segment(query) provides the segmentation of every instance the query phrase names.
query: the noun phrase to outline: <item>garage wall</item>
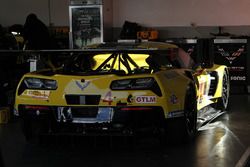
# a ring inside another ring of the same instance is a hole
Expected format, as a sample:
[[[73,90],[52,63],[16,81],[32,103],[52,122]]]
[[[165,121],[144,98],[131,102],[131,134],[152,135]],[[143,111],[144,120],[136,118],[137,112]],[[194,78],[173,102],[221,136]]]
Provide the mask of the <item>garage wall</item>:
[[[113,21],[114,27],[121,27],[125,19],[128,20],[140,23],[144,25],[160,27],[173,26],[190,26],[191,23],[196,26],[219,26],[250,25],[250,0],[175,0],[113,0],[114,23]],[[55,25],[59,25],[68,26],[68,5],[70,0],[1,0],[0,11],[0,24],[7,26],[11,25],[15,23],[23,24],[27,15],[31,12],[35,13],[47,24],[49,24],[49,1],[51,9],[50,11],[51,17],[51,22]]]
[[[49,16],[48,13],[48,1],[46,0],[1,0],[0,5],[0,24],[2,24],[4,26],[9,26],[15,24],[24,24],[26,17],[29,13],[36,13],[39,18],[44,22],[45,22],[47,25],[49,21],[48,20]]]
[[[68,17],[69,9],[68,11],[69,0],[1,0],[0,5],[0,24],[4,26],[10,26],[14,24],[24,24],[25,22],[26,17],[29,13],[33,13],[37,14],[38,18],[41,19],[47,26],[50,23],[57,26],[68,26],[69,24],[69,15]]]
[[[124,20],[128,20],[133,21],[149,26],[155,26],[159,27],[170,26],[190,26],[191,24],[195,26],[222,26],[245,25],[250,25],[250,0],[184,0],[143,0],[113,0],[114,10],[114,27],[119,27],[123,24]]]
[[[137,0],[114,0],[113,5],[114,19],[113,17],[114,39],[118,39],[124,20],[136,22],[143,26],[156,28],[160,32],[160,36],[162,39],[169,38],[192,38],[196,37],[201,38],[215,37],[210,34],[218,34],[218,26],[222,26],[222,32],[230,33],[231,35],[236,37],[243,36],[250,36],[250,0],[177,0],[143,0],[145,1]]]
[[[51,23],[56,26],[69,26],[69,2],[71,1],[67,0],[50,0],[51,12]]]
[[[160,32],[160,36],[164,38],[167,37],[208,37],[212,33],[218,33],[218,26],[223,26],[223,31],[231,33],[238,36],[250,36],[250,0],[178,0],[117,0],[113,0],[113,16],[114,38],[116,39],[119,35],[122,26],[125,20],[139,23],[141,25],[148,27],[156,27]],[[69,26],[69,13],[68,8],[70,0],[1,0],[0,7],[0,23],[4,26],[9,26],[17,23],[20,24],[24,24],[26,16],[31,12],[36,13],[41,20],[47,25],[51,24],[57,26]]]

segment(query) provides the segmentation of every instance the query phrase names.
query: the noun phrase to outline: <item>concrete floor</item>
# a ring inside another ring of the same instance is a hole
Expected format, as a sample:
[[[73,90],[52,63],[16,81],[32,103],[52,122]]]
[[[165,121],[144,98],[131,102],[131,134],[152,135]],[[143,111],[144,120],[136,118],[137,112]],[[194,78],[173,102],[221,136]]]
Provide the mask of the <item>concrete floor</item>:
[[[65,138],[59,141],[52,138],[48,145],[35,145],[26,143],[20,129],[20,121],[13,121],[4,125],[0,125],[0,146],[2,151],[5,167],[64,167],[68,166],[95,167],[132,167],[136,166],[153,167],[165,167],[169,166],[173,167],[177,166],[181,167],[185,166],[196,167],[234,167],[250,145],[250,95],[232,95],[230,101],[230,105],[227,112],[200,129],[195,142],[187,145],[172,145],[168,144],[163,148],[156,139],[138,140],[134,146],[126,146],[122,147],[117,145],[117,142],[113,147],[105,146],[105,142],[94,145],[93,139],[71,138]],[[85,143],[93,143],[91,145]]]

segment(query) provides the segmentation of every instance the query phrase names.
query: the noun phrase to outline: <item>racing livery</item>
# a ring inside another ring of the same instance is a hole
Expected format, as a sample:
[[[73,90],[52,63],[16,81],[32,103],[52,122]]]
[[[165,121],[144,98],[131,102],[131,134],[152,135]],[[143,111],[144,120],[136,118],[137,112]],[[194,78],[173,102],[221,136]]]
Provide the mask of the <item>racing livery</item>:
[[[217,108],[216,113],[226,109],[228,103],[229,93],[229,80],[227,67],[222,65],[212,65],[210,69],[196,64],[186,52],[174,45],[166,43],[150,42],[142,42],[140,43],[116,43],[98,44],[90,46],[81,51],[76,54],[72,54],[68,61],[61,67],[56,70],[45,70],[28,73],[23,76],[17,88],[14,110],[15,108],[15,114],[21,117],[24,121],[24,134],[28,140],[39,133],[57,133],[64,132],[87,134],[92,132],[105,133],[119,132],[131,134],[139,132],[142,129],[150,129],[154,131],[175,132],[170,135],[183,139],[190,139],[194,137],[199,125],[199,121],[208,117],[205,108],[212,105]]]

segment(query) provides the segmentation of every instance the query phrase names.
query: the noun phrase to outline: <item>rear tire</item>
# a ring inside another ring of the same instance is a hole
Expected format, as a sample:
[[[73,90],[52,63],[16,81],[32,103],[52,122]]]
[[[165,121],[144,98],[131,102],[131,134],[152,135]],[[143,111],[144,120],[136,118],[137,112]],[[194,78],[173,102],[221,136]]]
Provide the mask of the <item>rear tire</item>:
[[[195,138],[197,130],[197,106],[196,93],[194,84],[189,84],[186,92],[184,108],[184,116],[179,118],[175,118],[171,120],[167,123],[167,128],[169,131],[170,132],[167,137],[171,139],[170,140],[171,142],[186,143],[191,141]]]
[[[227,109],[229,100],[229,96],[230,84],[228,71],[226,70],[223,75],[222,84],[222,97],[218,98],[218,100],[216,104],[216,107],[215,108],[219,110],[223,111]]]

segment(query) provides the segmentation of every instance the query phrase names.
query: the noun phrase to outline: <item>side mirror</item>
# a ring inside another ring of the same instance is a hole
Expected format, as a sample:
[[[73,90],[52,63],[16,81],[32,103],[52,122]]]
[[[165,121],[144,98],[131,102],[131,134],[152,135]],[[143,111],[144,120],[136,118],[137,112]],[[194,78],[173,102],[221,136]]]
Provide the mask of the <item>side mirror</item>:
[[[214,39],[198,39],[197,42],[197,56],[199,56],[200,63],[202,68],[212,68],[214,64]]]

